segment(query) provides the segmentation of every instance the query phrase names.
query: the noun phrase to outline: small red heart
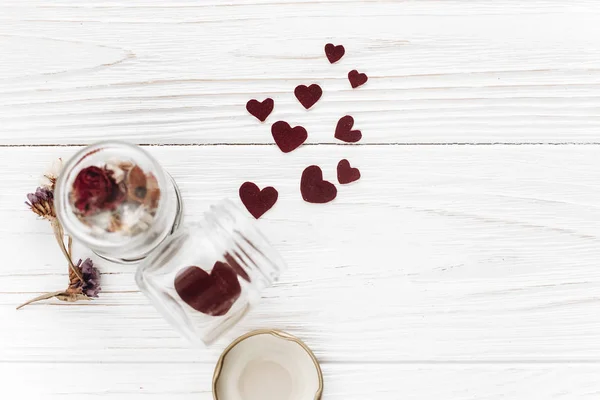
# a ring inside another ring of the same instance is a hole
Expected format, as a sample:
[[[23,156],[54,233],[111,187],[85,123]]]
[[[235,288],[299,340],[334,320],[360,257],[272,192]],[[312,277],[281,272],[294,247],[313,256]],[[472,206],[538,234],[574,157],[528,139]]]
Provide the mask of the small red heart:
[[[313,165],[305,169],[302,174],[300,186],[302,196],[304,200],[310,203],[326,203],[335,199],[337,192],[335,185],[323,179],[322,171],[320,167]]]
[[[196,266],[190,266],[180,272],[176,277],[174,283],[175,289],[182,300],[191,307],[202,313],[213,316],[223,316],[229,311],[235,302],[240,297],[241,289],[236,272],[227,264],[219,261],[215,263],[210,274]]]
[[[278,198],[278,193],[276,189],[272,187],[265,187],[264,189],[260,190],[258,186],[251,182],[244,182],[239,189],[239,195],[242,202],[250,213],[257,219],[261,217],[266,212],[275,204]]]
[[[254,99],[249,100],[246,105],[246,108],[248,112],[262,122],[264,122],[273,110],[274,106],[274,102],[272,98],[267,98],[261,102]]]
[[[322,95],[322,90],[320,86],[316,84],[311,84],[310,86],[300,85],[295,88],[294,93],[297,98],[302,105],[307,109],[311,108],[320,98]]]
[[[351,130],[354,124],[354,120],[352,116],[346,115],[339,120],[336,127],[335,133],[334,137],[345,142],[352,143],[358,142],[362,138],[362,134],[360,130]]]
[[[332,64],[338,61],[344,56],[345,52],[345,48],[341,45],[336,45],[329,43],[325,45],[325,53],[330,63]]]
[[[338,163],[337,168],[337,172],[338,182],[341,184],[347,184],[353,182],[357,180],[361,177],[360,171],[356,168],[352,168],[348,160],[344,159]]]
[[[362,73],[360,73],[356,70],[353,70],[348,73],[348,78],[352,87],[352,88],[356,88],[362,85],[367,82],[368,78],[366,74]]]
[[[308,137],[306,129],[301,126],[297,126],[293,128],[285,121],[276,121],[271,128],[272,135],[278,147],[285,153],[289,153],[304,143]]]

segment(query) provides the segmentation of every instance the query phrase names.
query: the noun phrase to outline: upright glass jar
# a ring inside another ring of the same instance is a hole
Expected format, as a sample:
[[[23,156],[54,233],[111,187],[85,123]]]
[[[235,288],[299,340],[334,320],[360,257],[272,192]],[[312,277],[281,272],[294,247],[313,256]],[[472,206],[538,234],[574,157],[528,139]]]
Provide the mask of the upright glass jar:
[[[135,262],[141,260],[177,229],[181,221],[182,213],[182,201],[177,185],[152,156],[140,147],[123,142],[112,141],[98,143],[81,150],[68,161],[58,179],[56,187],[55,200],[57,216],[67,232],[102,257],[109,260],[122,263]]]

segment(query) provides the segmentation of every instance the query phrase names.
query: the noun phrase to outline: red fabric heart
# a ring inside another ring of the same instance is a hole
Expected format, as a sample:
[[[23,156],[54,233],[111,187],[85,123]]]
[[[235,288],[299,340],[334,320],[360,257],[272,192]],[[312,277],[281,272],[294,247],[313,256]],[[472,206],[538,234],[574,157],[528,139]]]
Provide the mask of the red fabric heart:
[[[257,219],[261,217],[266,212],[275,204],[278,198],[278,193],[276,189],[272,187],[265,187],[264,189],[260,190],[258,186],[251,182],[244,182],[239,189],[239,195],[242,202],[250,213]]]
[[[304,143],[308,137],[306,129],[301,126],[297,126],[293,128],[285,121],[276,121],[271,128],[272,135],[278,147],[285,153],[289,153]]]
[[[356,70],[353,70],[348,73],[348,78],[352,87],[352,88],[356,88],[362,85],[367,82],[368,78],[366,74],[362,73],[360,73]]]
[[[341,184],[347,184],[353,182],[357,180],[361,177],[360,171],[356,168],[352,168],[348,160],[344,159],[338,162],[337,168],[337,172],[338,182]]]
[[[272,98],[267,98],[261,102],[254,99],[249,100],[246,105],[246,108],[248,112],[262,122],[264,122],[273,110],[274,106],[274,102]]]
[[[362,134],[360,130],[351,130],[354,124],[354,120],[352,116],[346,115],[339,120],[336,127],[335,133],[334,137],[345,142],[352,143],[358,142],[362,138]]]
[[[325,53],[330,63],[332,64],[338,61],[344,56],[345,52],[345,48],[341,45],[336,45],[329,43],[325,45]]]
[[[320,98],[322,95],[322,90],[320,86],[316,84],[311,84],[310,86],[300,85],[295,88],[294,93],[296,97],[303,106],[307,109],[311,108]]]
[[[202,313],[213,316],[223,316],[229,311],[235,302],[240,297],[241,291],[241,287],[238,280],[237,275],[229,265],[219,261],[215,264],[210,274],[196,266],[191,266],[186,268],[177,275],[174,282],[175,289],[182,300],[191,307]]]
[[[304,200],[310,203],[326,203],[335,199],[337,192],[335,185],[323,179],[322,171],[320,167],[313,165],[305,169],[302,174],[300,186],[302,196]]]

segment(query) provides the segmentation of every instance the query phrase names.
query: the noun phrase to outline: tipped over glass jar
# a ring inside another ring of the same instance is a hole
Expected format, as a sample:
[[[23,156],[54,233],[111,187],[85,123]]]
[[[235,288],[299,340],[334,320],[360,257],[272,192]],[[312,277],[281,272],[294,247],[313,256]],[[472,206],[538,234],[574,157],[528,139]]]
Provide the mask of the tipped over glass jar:
[[[123,264],[139,263],[135,281],[166,319],[185,337],[194,342],[211,343],[246,314],[250,307],[258,302],[261,292],[277,280],[285,266],[283,260],[258,230],[255,221],[231,201],[223,201],[206,212],[199,224],[182,224],[182,199],[177,185],[152,156],[140,147],[123,142],[101,142],[81,150],[66,165],[57,182],[55,198],[57,215],[67,233],[105,259]]]

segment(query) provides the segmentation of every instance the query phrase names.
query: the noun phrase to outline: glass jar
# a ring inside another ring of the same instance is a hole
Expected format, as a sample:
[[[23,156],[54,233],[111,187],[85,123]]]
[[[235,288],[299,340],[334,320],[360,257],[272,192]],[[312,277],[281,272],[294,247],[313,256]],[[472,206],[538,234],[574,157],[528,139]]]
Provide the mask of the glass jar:
[[[254,221],[249,219],[233,202],[226,200],[209,209],[200,223],[183,228],[168,238],[140,264],[136,276],[137,284],[169,322],[185,337],[194,342],[211,343],[247,313],[251,306],[259,301],[262,290],[277,280],[285,266],[280,256],[257,229]]]
[[[123,142],[109,141],[97,143],[81,150],[68,161],[59,177],[56,185],[55,202],[57,215],[66,232],[84,244],[101,257],[113,261],[123,263],[136,262],[142,259],[178,228],[181,221],[182,205],[180,193],[174,181],[150,154],[138,146]]]
[[[101,142],[81,150],[66,165],[57,182],[55,197],[57,216],[67,232],[103,258],[120,263],[139,262],[135,280],[143,293],[150,298],[154,305],[180,333],[191,341],[209,344],[240,319],[259,300],[261,292],[278,278],[284,267],[282,259],[257,229],[256,223],[231,201],[224,201],[208,210],[200,224],[181,225],[182,205],[180,193],[174,181],[148,153],[137,146],[122,142]]]

